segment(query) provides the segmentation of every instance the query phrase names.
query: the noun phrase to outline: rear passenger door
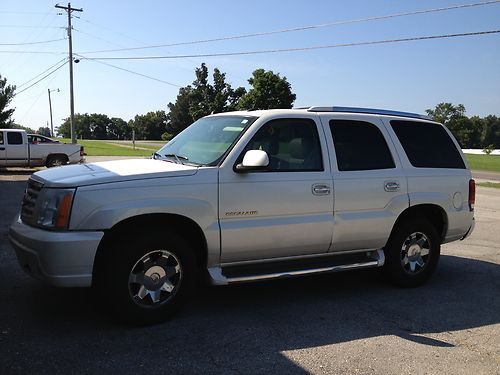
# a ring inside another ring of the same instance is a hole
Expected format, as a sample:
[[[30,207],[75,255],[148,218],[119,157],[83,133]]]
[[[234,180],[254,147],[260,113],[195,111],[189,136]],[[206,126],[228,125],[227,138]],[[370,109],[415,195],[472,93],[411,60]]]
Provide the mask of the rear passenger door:
[[[334,152],[330,153],[332,168],[335,201],[334,208],[334,232],[331,252],[360,249],[376,249],[384,246],[396,219],[403,210],[408,207],[407,184],[397,153],[383,123],[378,117],[370,115],[360,115],[355,117],[346,115],[324,115],[322,120],[328,129],[329,141]]]

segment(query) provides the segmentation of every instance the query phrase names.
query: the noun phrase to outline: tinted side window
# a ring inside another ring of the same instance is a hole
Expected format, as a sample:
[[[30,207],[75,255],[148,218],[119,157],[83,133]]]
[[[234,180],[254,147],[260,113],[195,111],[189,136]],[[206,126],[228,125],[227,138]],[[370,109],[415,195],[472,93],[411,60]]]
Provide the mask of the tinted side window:
[[[258,149],[266,151],[269,157],[270,162],[269,171],[323,171],[323,165],[320,143],[316,125],[313,120],[303,119],[280,119],[270,121],[261,127],[246,147],[245,151]]]
[[[7,140],[8,144],[13,145],[21,144],[23,143],[22,138],[22,134],[19,132],[7,132]]]
[[[4,144],[3,133],[4,132],[0,131],[0,145],[3,145]]]
[[[414,167],[433,168],[450,168],[465,169],[465,165],[460,154],[451,138],[443,127],[437,124],[411,121],[397,121],[395,120],[390,122],[392,127],[404,149],[410,162]]]
[[[369,170],[396,168],[392,156],[382,133],[374,124],[362,121],[344,120],[331,120],[329,123],[334,143],[338,167],[339,171]]]

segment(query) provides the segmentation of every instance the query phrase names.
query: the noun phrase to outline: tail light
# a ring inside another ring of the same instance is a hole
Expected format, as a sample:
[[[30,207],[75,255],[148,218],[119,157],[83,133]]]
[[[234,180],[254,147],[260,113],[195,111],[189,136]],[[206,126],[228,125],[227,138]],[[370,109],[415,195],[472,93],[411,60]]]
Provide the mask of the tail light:
[[[475,181],[474,179],[470,179],[469,182],[469,193],[468,202],[470,211],[474,211],[475,200],[476,196],[476,186]]]
[[[84,146],[81,146],[80,151],[80,156],[85,156],[86,155],[84,151]]]

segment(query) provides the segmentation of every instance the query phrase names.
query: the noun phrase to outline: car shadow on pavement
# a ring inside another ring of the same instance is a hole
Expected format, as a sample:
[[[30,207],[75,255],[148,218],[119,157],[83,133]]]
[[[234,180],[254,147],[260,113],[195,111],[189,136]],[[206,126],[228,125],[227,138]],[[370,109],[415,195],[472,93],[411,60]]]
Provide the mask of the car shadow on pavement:
[[[95,371],[112,364],[129,372],[133,369],[185,372],[222,373],[250,372],[255,373],[300,373],[305,371],[287,358],[282,352],[334,344],[374,337],[392,335],[424,345],[439,347],[454,347],[453,343],[428,337],[433,334],[485,326],[500,323],[500,300],[498,293],[500,282],[500,266],[489,262],[453,256],[442,256],[438,272],[429,283],[420,288],[404,289],[393,287],[382,281],[377,270],[351,272],[236,286],[202,288],[196,299],[169,321],[150,327],[129,327],[119,324],[116,318],[103,315],[90,289],[61,289],[46,287],[20,273],[19,269],[0,269],[0,298],[3,302],[0,312],[0,345],[4,348],[0,358],[10,355],[12,360],[3,364],[19,370],[70,370],[76,364]],[[31,359],[31,364],[26,368],[17,360],[19,353]],[[48,364],[46,355],[57,353]]]

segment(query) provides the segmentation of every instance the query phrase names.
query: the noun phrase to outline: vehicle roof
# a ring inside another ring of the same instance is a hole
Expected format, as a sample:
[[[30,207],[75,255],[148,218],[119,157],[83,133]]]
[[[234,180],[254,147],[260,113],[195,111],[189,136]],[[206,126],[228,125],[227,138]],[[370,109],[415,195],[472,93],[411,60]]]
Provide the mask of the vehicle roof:
[[[25,130],[23,129],[12,129],[8,128],[10,129],[0,129],[0,131],[4,131],[19,132],[25,132]]]

